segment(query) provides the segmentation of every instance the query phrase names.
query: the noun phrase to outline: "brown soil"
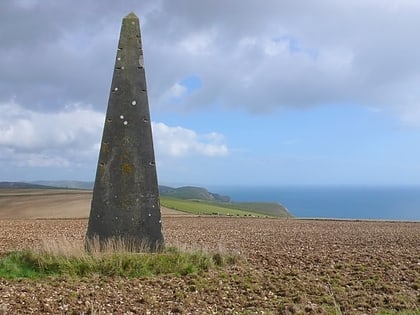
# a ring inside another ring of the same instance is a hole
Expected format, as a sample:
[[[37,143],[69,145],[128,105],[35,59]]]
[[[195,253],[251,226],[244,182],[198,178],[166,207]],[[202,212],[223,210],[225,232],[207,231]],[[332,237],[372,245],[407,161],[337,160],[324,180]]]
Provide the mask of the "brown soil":
[[[364,222],[313,221],[262,219],[166,217],[164,221],[164,232],[167,243],[239,253],[243,260],[238,265],[201,274],[182,277],[168,276],[154,278],[130,279],[100,277],[79,279],[17,280],[0,280],[0,304],[7,314],[34,314],[41,313],[64,314],[167,314],[173,313],[206,314],[221,314],[232,313],[245,314],[332,314],[339,308],[343,314],[373,314],[380,309],[401,310],[410,309],[418,314],[420,302],[420,223]],[[87,220],[0,220],[0,252],[4,253],[17,248],[38,247],[41,241],[64,237],[75,242],[81,242],[85,233]]]
[[[179,217],[163,216],[164,233],[167,244],[235,253],[241,257],[240,262],[233,266],[217,269],[197,275],[181,276],[169,276],[135,279],[96,277],[78,279],[10,280],[0,279],[0,314],[211,314],[341,314],[374,314],[383,309],[396,311],[411,310],[413,314],[420,314],[420,223],[398,222],[374,222],[261,219],[249,218]],[[48,220],[0,220],[0,256],[14,249],[39,247],[42,241],[64,238],[73,242],[82,242],[87,226],[87,219]]]

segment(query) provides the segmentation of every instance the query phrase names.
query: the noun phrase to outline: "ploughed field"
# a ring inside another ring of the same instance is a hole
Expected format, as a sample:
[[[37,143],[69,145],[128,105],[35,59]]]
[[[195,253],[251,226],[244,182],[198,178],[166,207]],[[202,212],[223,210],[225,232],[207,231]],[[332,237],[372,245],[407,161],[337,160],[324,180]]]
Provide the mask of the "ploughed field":
[[[102,277],[29,279],[13,280],[0,279],[0,314],[36,314],[40,313],[65,314],[243,314],[393,314],[397,311],[411,310],[400,314],[420,314],[420,223],[390,222],[322,221],[312,220],[167,216],[163,215],[164,234],[167,244],[183,247],[238,254],[240,258],[237,264],[185,276],[162,276],[134,279]],[[28,220],[0,220],[0,256],[14,249],[33,248],[40,247],[43,241],[64,238],[73,242],[82,242],[87,226],[87,219],[32,219]]]
[[[92,196],[92,191],[84,190],[56,189],[12,189],[2,188],[0,191],[0,219],[34,219],[69,218],[88,218]],[[187,215],[186,213],[162,207],[162,215]]]

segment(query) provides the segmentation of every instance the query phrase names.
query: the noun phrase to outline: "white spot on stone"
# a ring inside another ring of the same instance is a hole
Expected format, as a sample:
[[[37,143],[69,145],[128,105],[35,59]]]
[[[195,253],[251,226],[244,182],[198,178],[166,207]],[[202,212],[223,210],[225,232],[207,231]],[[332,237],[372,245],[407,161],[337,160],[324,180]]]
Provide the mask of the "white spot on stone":
[[[151,217],[151,213],[149,213],[148,216]]]
[[[124,121],[123,123],[124,125],[128,125],[128,121]]]
[[[136,100],[134,100],[130,103],[134,106],[137,104]]]
[[[125,118],[124,117],[123,115],[120,115],[120,118],[121,120]]]
[[[116,87],[115,86],[114,91],[118,91],[118,87]]]
[[[123,66],[120,68],[123,70],[126,68]]]
[[[162,223],[162,220],[159,220],[159,223]]]
[[[118,57],[117,60],[120,61],[121,59],[121,57]]]
[[[135,22],[133,21],[130,23],[133,25],[135,25]]]

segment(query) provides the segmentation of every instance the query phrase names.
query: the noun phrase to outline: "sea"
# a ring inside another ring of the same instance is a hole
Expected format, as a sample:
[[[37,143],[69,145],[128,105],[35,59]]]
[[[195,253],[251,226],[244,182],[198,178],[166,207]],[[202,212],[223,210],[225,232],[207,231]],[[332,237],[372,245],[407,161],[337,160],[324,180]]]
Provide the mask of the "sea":
[[[281,204],[287,208],[294,217],[306,218],[357,219],[413,221],[420,221],[420,186],[400,187],[387,187],[337,186],[333,187],[329,186],[263,187],[217,186],[219,187],[212,187],[210,191],[229,196],[233,202],[251,202],[255,201],[266,202],[276,202]]]

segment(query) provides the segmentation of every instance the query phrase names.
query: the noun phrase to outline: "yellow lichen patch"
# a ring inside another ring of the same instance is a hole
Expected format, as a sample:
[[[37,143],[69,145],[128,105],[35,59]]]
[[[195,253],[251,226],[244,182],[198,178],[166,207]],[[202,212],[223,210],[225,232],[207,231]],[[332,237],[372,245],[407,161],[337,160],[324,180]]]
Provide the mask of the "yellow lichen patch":
[[[122,172],[127,175],[130,175],[132,173],[133,169],[132,165],[131,165],[127,163],[123,163],[122,166]]]
[[[102,147],[103,153],[108,154],[109,152],[109,143],[107,142],[103,142]]]

